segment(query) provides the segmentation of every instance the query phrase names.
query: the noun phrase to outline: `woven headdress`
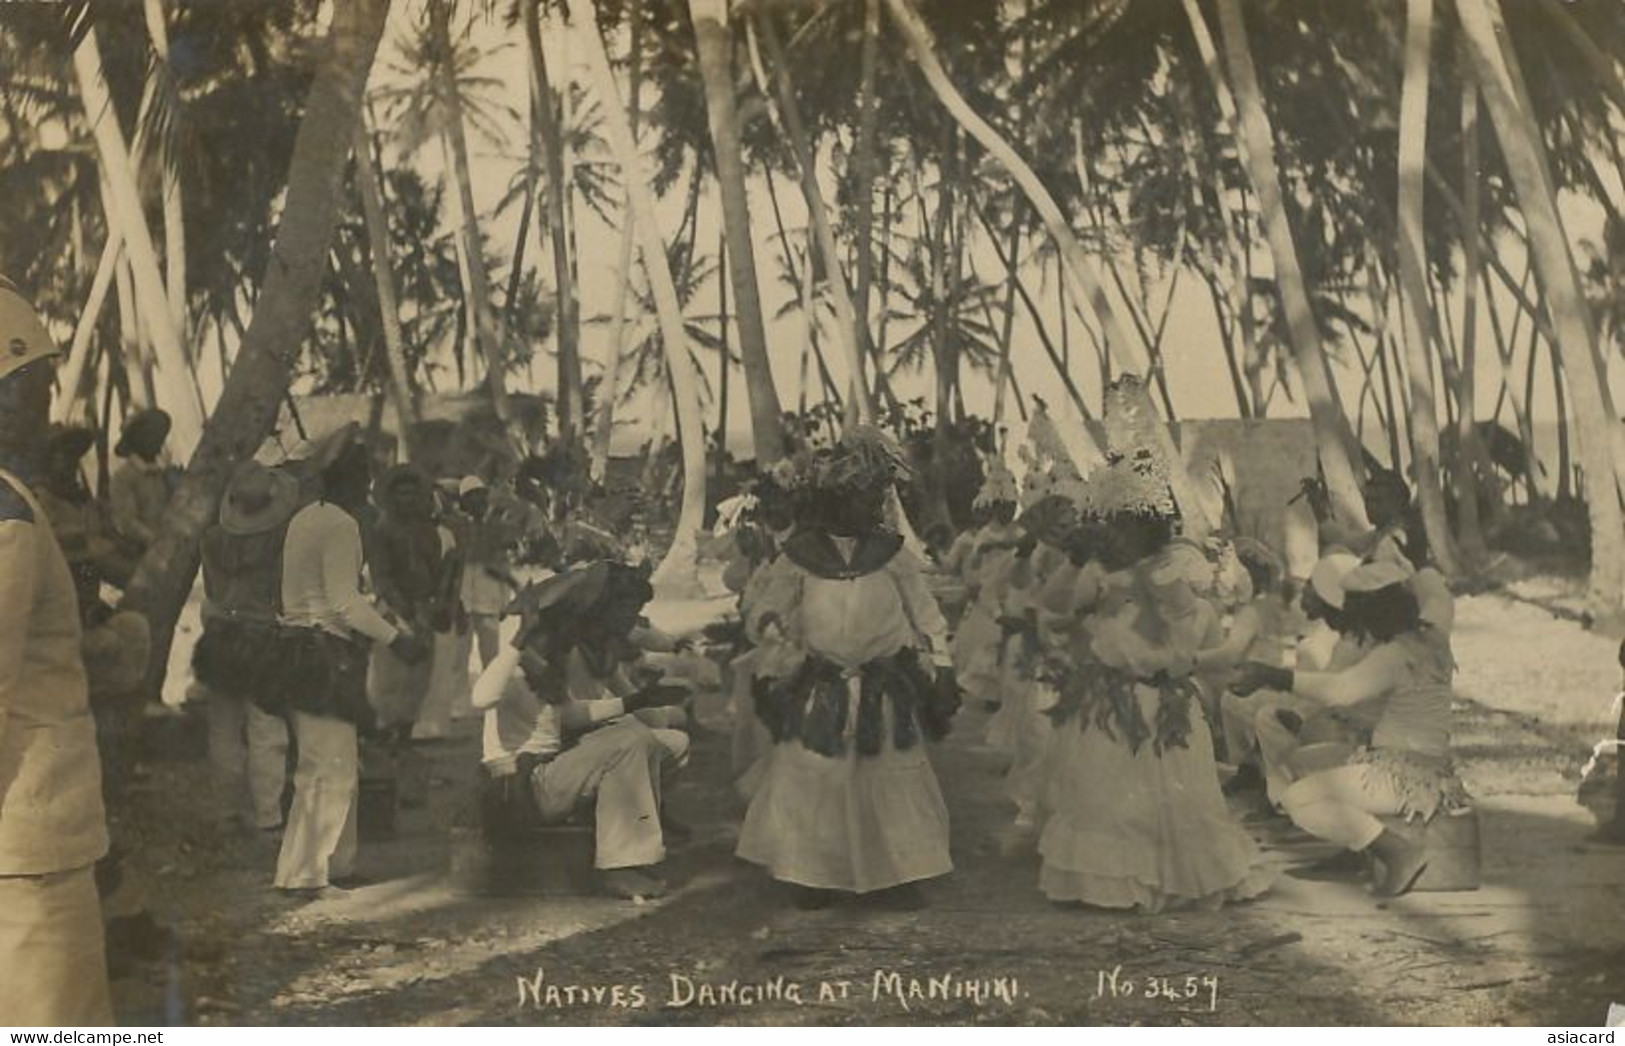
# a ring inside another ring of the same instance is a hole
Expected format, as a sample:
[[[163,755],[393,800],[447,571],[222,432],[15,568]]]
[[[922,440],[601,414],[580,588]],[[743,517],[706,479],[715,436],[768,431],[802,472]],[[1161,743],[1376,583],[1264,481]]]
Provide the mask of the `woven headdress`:
[[[1027,443],[1019,449],[1018,454],[1027,469],[1021,495],[1021,505],[1025,510],[1050,497],[1065,497],[1078,502],[1082,492],[1082,477],[1061,436],[1043,407],[1039,405],[1035,410],[1029,423]]]
[[[1107,387],[1104,419],[1107,447],[1107,463],[1089,475],[1082,502],[1086,514],[1102,517],[1117,515],[1138,515],[1173,518],[1179,514],[1170,485],[1169,467],[1161,452],[1154,428],[1156,420],[1146,415],[1140,379],[1132,375],[1125,375]]]
[[[988,460],[984,481],[973,503],[973,507],[977,509],[989,508],[1000,503],[1015,504],[1021,499],[1015,478],[1001,458],[994,457]]]

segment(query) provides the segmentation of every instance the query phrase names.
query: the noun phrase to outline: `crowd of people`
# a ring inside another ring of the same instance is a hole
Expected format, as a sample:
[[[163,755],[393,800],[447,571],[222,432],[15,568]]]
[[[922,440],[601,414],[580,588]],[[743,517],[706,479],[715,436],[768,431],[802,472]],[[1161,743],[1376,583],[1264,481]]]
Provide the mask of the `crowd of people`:
[[[1107,461],[1084,476],[1052,429],[1033,427],[1020,481],[998,455],[987,461],[976,526],[931,552],[913,539],[897,495],[911,468],[895,440],[867,426],[768,470],[720,512],[740,628],[719,655],[731,673],[732,757],[744,809],[736,850],[811,909],[863,894],[904,909],[928,903],[922,884],[950,873],[950,813],[931,756],[968,701],[988,712],[985,741],[1005,759],[1003,854],[1037,853],[1036,890],[1058,904],[1152,911],[1246,901],[1270,889],[1272,872],[1226,794],[1254,791],[1264,808],[1347,852],[1346,869],[1386,897],[1409,892],[1427,868],[1426,850],[1383,818],[1428,819],[1468,804],[1450,759],[1452,596],[1404,525],[1409,496],[1388,476],[1372,483],[1367,532],[1325,531],[1321,558],[1307,578],[1291,579],[1280,555],[1259,540],[1190,535],[1159,447],[1133,411],[1106,412]],[[660,633],[645,616],[654,595],[647,565],[596,550],[529,569],[515,556],[565,513],[540,511],[493,476],[435,477],[414,466],[387,463],[353,423],[305,444],[284,461],[241,465],[200,542],[203,602],[190,697],[206,704],[223,819],[281,841],[270,879],[278,891],[305,896],[355,885],[363,746],[403,766],[466,718],[480,717],[480,821],[493,846],[517,845],[547,825],[590,824],[600,888],[622,898],[659,896],[668,845],[688,834],[664,799],[689,757],[698,671],[692,641]],[[0,667],[0,969],[0,1010],[19,1023],[97,1024],[111,1019],[105,982],[97,867],[109,857],[105,784],[129,772],[129,734],[149,682],[146,621],[107,602],[166,529],[168,418],[153,410],[125,421],[104,507],[81,477],[95,432],[48,426],[54,344],[19,293],[0,291]]]
[[[1006,856],[1037,852],[1037,889],[1057,904],[1150,911],[1248,900],[1270,889],[1273,873],[1229,797],[1254,792],[1258,815],[1286,817],[1301,831],[1347,851],[1306,874],[1362,876],[1383,897],[1410,892],[1428,867],[1425,847],[1392,824],[1470,809],[1450,757],[1452,595],[1407,531],[1409,496],[1391,475],[1375,476],[1367,494],[1369,530],[1324,532],[1322,556],[1308,578],[1290,579],[1282,557],[1259,539],[1188,536],[1158,444],[1133,410],[1107,410],[1108,462],[1083,476],[1052,428],[1036,426],[1022,452],[1024,483],[995,456],[975,505],[980,521],[939,551],[918,556],[887,523],[887,501],[908,466],[885,435],[859,431],[803,467],[765,478],[750,501],[734,571],[747,649],[735,662],[733,763],[748,804],[737,854],[792,887],[798,903],[819,907],[841,894],[873,893],[911,908],[926,901],[919,883],[949,872],[949,816],[923,743],[946,734],[963,695],[989,711],[984,741],[1005,759],[1003,790],[1012,814],[998,841]]]

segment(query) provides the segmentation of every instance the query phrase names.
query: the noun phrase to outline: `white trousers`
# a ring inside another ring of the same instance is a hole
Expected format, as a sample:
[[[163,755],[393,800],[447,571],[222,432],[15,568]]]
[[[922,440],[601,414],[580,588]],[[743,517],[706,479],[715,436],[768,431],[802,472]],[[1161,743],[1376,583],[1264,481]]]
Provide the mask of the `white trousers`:
[[[448,736],[452,719],[460,703],[471,706],[471,683],[468,662],[467,638],[454,632],[434,634],[426,694],[417,715],[411,735],[414,740],[431,740]]]
[[[1355,851],[1366,849],[1382,832],[1384,827],[1375,815],[1395,815],[1404,811],[1400,797],[1386,774],[1368,774],[1366,765],[1349,765],[1308,775],[1285,789],[1282,806],[1293,822],[1308,833]]]
[[[676,757],[666,741],[636,719],[628,718],[586,733],[576,744],[536,770],[531,782],[543,822],[564,821],[584,800],[594,800],[596,815],[595,864],[600,869],[639,867],[660,863],[665,854],[660,823],[660,794],[662,765]]]
[[[313,889],[328,886],[332,878],[351,874],[357,850],[357,811],[359,787],[359,764],[357,734],[354,725],[339,719],[311,715],[296,711],[291,715],[299,754],[294,777],[294,797],[277,864],[275,886],[285,889]]]
[[[457,636],[457,644],[448,678],[452,691],[450,702],[450,718],[456,720],[474,717],[479,714],[472,706],[472,686],[477,674],[472,671],[471,660],[477,649],[481,671],[493,661],[501,649],[501,617],[494,614],[468,614],[469,630]]]
[[[287,778],[286,761],[289,742],[286,723],[282,719],[265,713],[250,701],[238,695],[210,690],[207,708],[209,758],[216,776],[217,797],[229,814],[237,814],[246,802],[255,827],[263,829],[275,828],[282,823],[282,798]]]
[[[82,869],[36,876],[0,877],[0,1024],[33,1027],[109,1026],[113,1024],[100,903],[91,866]]]

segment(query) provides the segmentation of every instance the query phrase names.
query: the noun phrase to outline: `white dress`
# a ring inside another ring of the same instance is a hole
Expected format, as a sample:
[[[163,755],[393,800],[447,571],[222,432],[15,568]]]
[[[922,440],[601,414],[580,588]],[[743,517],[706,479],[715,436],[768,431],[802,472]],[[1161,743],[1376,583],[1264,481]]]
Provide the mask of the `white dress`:
[[[1256,845],[1232,815],[1221,792],[1209,729],[1192,684],[1184,703],[1184,737],[1172,742],[1163,721],[1164,687],[1135,681],[1126,693],[1148,734],[1136,744],[1130,742],[1120,716],[1107,716],[1109,730],[1099,723],[1096,704],[1059,723],[1051,750],[1044,797],[1045,818],[1040,839],[1040,888],[1052,900],[1153,912],[1179,906],[1211,907],[1256,896],[1268,888],[1270,877]],[[1143,607],[1120,590],[1087,622],[1092,646],[1089,657],[1134,679],[1149,680],[1163,673],[1187,672],[1194,653],[1218,641],[1218,617],[1211,605],[1197,599],[1188,614],[1167,620],[1168,636],[1159,644],[1146,641],[1136,624]]]
[[[838,754],[819,754],[798,736],[779,740],[767,757],[741,831],[737,856],[765,867],[775,879],[808,887],[865,893],[951,872],[948,813],[922,735],[903,748],[897,743],[897,702],[889,693],[882,696],[878,752],[859,754],[860,667],[908,649],[940,649],[945,624],[927,589],[918,558],[901,549],[882,568],[851,578],[820,577],[783,555],[768,568],[745,610],[747,628],[758,643],[755,675],[768,682],[790,679],[810,655],[839,666],[848,691]]]

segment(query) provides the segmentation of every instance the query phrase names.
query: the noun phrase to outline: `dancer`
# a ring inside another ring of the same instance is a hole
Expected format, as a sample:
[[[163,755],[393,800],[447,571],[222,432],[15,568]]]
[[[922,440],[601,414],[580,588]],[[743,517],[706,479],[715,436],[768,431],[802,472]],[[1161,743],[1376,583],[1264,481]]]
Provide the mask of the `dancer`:
[[[888,493],[906,469],[900,448],[877,430],[861,427],[812,465],[803,505],[803,522],[746,603],[746,631],[757,643],[756,708],[776,740],[744,820],[737,854],[796,888],[798,903],[806,907],[826,906],[838,892],[864,894],[887,890],[887,900],[902,908],[924,904],[918,882],[949,873],[948,815],[924,742],[944,737],[959,700],[944,640],[945,624],[927,589],[921,563],[882,522]]]
[[[942,569],[958,577],[966,591],[966,609],[953,635],[950,653],[958,682],[971,697],[996,707],[1001,702],[1001,667],[1004,637],[999,621],[1005,615],[1003,601],[1023,531],[1014,521],[1019,499],[1013,475],[996,459],[989,467],[987,479],[974,504],[974,510],[987,521],[977,529],[962,536],[948,556]]]
[[[1054,691],[1039,681],[1039,665],[1046,629],[1057,615],[1046,610],[1046,603],[1054,603],[1063,615],[1075,608],[1066,605],[1076,569],[1068,551],[1079,524],[1078,509],[1071,499],[1061,494],[1049,494],[1028,509],[1020,521],[1028,536],[1009,570],[1000,621],[1002,641],[999,664],[1001,705],[988,724],[988,743],[1011,758],[1005,782],[1007,794],[1017,809],[1011,832],[1000,845],[1007,852],[1027,846],[1036,830],[1044,760],[1053,727],[1046,711],[1054,704]]]
[[[1055,738],[1046,773],[1044,820],[1040,837],[1040,888],[1052,901],[1152,912],[1183,905],[1212,907],[1257,896],[1268,888],[1269,878],[1256,845],[1233,818],[1220,791],[1209,729],[1200,709],[1193,677],[1201,652],[1221,641],[1218,613],[1192,589],[1211,575],[1211,565],[1194,548],[1168,549],[1177,517],[1162,465],[1149,450],[1117,454],[1086,483],[1086,515],[1105,525],[1099,558],[1110,574],[1085,623],[1086,635],[1050,672],[1058,691]],[[1080,611],[1091,596],[1081,592]]]
[[[1266,685],[1337,708],[1380,700],[1383,704],[1369,746],[1356,752],[1348,765],[1308,775],[1287,789],[1281,801],[1289,817],[1307,832],[1369,857],[1381,868],[1373,876],[1374,891],[1385,896],[1399,896],[1412,889],[1426,867],[1424,850],[1380,822],[1379,814],[1426,821],[1439,812],[1464,807],[1468,800],[1450,759],[1450,711],[1454,662],[1446,635],[1423,621],[1409,574],[1400,564],[1386,559],[1360,566],[1345,579],[1346,613],[1351,630],[1373,645],[1356,665],[1334,672],[1290,671],[1257,664],[1244,665],[1236,688],[1243,693]]]

